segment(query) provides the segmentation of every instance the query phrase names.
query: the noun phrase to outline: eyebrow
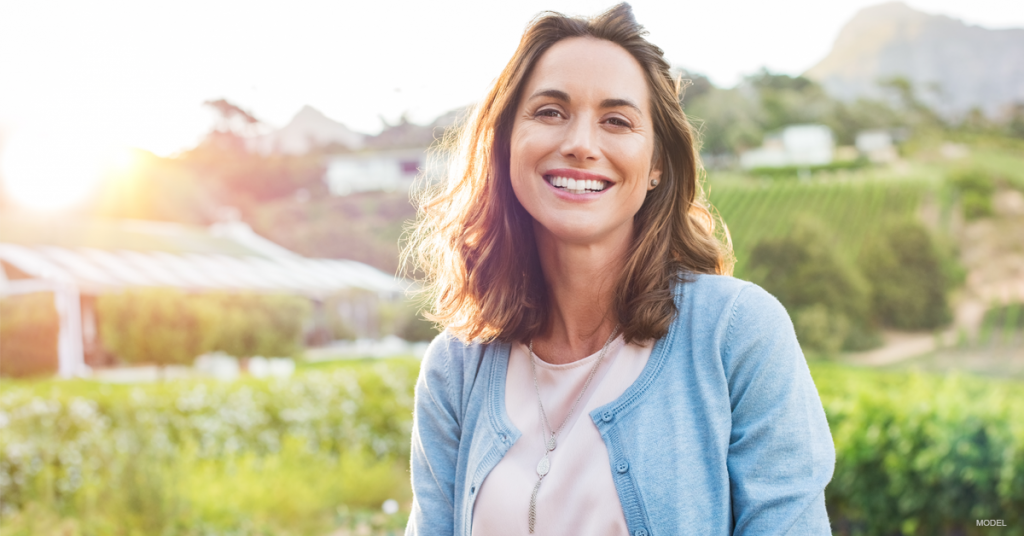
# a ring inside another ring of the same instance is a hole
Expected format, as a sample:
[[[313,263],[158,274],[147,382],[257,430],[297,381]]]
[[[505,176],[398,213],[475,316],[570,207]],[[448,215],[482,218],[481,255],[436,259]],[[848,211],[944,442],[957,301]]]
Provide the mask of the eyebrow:
[[[625,106],[633,108],[639,113],[643,113],[639,106],[631,100],[619,98],[601,100],[600,108],[613,108]],[[566,92],[555,89],[546,89],[534,93],[529,99],[540,97],[550,97],[567,103],[571,102],[570,96]]]

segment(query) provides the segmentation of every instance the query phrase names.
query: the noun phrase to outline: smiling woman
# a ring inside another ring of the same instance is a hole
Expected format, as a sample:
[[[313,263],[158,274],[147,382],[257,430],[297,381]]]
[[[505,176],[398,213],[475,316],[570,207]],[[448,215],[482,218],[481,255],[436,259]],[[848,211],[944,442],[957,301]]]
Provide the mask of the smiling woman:
[[[693,134],[678,101],[678,87],[660,50],[646,40],[628,5],[622,4],[590,20],[544,13],[528,28],[516,52],[464,130],[448,181],[425,193],[406,259],[425,272],[432,317],[447,328],[428,349],[417,385],[412,448],[413,509],[406,534],[512,535],[525,534],[829,534],[823,491],[832,474],[834,451],[822,407],[784,308],[760,287],[731,278],[730,248],[715,238],[714,222],[701,194]]]

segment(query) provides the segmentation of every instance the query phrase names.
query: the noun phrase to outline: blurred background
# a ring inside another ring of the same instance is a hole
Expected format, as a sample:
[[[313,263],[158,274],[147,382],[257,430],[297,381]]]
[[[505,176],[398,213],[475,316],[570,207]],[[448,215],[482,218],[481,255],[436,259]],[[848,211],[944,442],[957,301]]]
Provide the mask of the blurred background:
[[[442,137],[457,127],[512,54],[527,23],[544,8],[588,16],[611,6],[591,1],[449,2],[3,2],[0,13],[0,535],[173,534],[399,534],[411,508],[408,467],[412,390],[426,344],[437,332],[411,296],[409,274],[398,271],[403,230],[416,212],[409,194],[444,173]],[[736,276],[759,283],[783,302],[793,320],[828,415],[839,459],[826,497],[835,534],[1024,534],[1024,206],[1024,4],[1002,0],[897,2],[780,0],[769,2],[633,2],[635,13],[681,77],[692,81],[680,103],[700,133],[706,192],[736,250]]]

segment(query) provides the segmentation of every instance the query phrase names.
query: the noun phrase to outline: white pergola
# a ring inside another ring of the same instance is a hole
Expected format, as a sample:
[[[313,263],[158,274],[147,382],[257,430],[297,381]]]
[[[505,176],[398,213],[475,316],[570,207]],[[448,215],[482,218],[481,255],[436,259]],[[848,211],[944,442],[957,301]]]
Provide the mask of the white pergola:
[[[0,269],[0,295],[53,292],[60,321],[60,333],[58,343],[59,377],[80,377],[87,369],[84,362],[80,294],[96,295],[138,287],[170,287],[190,291],[229,290],[299,294],[316,300],[346,289],[362,289],[374,292],[383,297],[398,297],[407,290],[408,283],[367,265],[355,261],[306,258],[281,249],[245,256],[154,251],[114,250],[0,243],[0,260],[29,276],[17,279],[10,278]]]

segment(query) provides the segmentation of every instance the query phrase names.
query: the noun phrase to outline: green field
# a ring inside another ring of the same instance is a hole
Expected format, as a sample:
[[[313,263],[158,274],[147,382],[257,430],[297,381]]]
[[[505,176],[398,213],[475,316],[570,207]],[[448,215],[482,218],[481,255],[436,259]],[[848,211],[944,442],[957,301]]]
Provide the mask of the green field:
[[[744,279],[747,257],[752,248],[762,239],[784,236],[798,219],[811,217],[825,225],[826,231],[835,236],[838,253],[853,261],[864,242],[883,227],[893,221],[916,218],[922,200],[936,189],[936,180],[919,177],[885,177],[855,176],[851,178],[833,177],[808,181],[788,180],[732,180],[711,178],[706,182],[710,201],[728,227],[737,261],[734,275]]]

